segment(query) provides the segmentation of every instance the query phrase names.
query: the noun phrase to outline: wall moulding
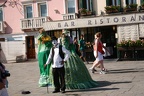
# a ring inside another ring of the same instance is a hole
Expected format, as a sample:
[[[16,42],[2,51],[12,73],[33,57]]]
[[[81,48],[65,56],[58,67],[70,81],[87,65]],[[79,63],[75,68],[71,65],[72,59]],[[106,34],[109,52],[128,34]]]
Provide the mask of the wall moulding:
[[[20,2],[23,4],[31,3],[35,2],[38,2],[49,1],[47,0],[24,0]]]

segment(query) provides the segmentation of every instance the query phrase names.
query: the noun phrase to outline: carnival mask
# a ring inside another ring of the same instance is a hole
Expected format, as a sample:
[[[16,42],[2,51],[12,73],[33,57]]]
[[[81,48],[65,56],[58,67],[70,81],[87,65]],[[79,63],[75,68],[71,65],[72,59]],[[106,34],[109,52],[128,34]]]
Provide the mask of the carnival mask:
[[[57,40],[53,40],[52,43],[55,47],[58,43]]]

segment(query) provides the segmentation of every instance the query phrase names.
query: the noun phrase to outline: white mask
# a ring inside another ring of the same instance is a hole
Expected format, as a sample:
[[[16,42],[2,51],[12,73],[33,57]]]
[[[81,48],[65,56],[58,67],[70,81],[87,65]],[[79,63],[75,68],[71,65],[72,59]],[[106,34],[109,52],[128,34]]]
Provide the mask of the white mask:
[[[58,43],[57,40],[53,40],[52,43],[55,47]]]

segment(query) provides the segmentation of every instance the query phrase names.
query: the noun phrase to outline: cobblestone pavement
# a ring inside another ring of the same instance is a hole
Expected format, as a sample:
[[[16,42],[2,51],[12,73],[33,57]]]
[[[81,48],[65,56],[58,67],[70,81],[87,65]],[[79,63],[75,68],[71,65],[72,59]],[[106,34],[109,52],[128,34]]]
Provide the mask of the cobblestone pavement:
[[[52,93],[53,89],[52,88],[48,88],[49,93],[47,93],[47,87],[40,87],[38,86],[39,74],[38,62],[36,60],[19,63],[10,62],[6,64],[5,63],[6,69],[8,69],[10,71],[11,75],[9,78],[8,76],[9,86],[7,90],[8,90],[9,96],[23,96],[25,95],[21,94],[21,91],[30,91],[31,93],[24,96],[144,96],[144,61],[118,61],[117,63],[116,59],[106,59],[104,62],[105,67],[109,70],[107,74],[99,74],[99,72],[94,73],[93,75],[90,71],[90,73],[93,79],[94,80],[98,82],[99,86],[98,86],[95,88],[83,90],[66,90],[66,92],[65,94],[59,93]],[[90,68],[92,65],[92,61],[90,64],[86,64],[87,68]],[[97,68],[98,71],[101,70]]]

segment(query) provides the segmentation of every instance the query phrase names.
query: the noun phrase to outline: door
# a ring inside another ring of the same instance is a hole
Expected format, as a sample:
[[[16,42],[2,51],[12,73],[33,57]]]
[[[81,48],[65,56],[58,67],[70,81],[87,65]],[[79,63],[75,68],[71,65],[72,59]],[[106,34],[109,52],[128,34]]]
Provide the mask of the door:
[[[34,36],[27,36],[26,39],[26,48],[27,52],[26,50],[27,54],[27,59],[35,59],[36,58],[35,45]]]
[[[102,39],[101,39],[103,43],[112,54],[110,56],[106,55],[106,58],[116,58],[117,56],[117,50],[116,46],[117,40],[115,36],[115,34],[117,30],[116,31],[116,26],[104,26],[99,29],[102,31],[100,31],[102,34]]]

